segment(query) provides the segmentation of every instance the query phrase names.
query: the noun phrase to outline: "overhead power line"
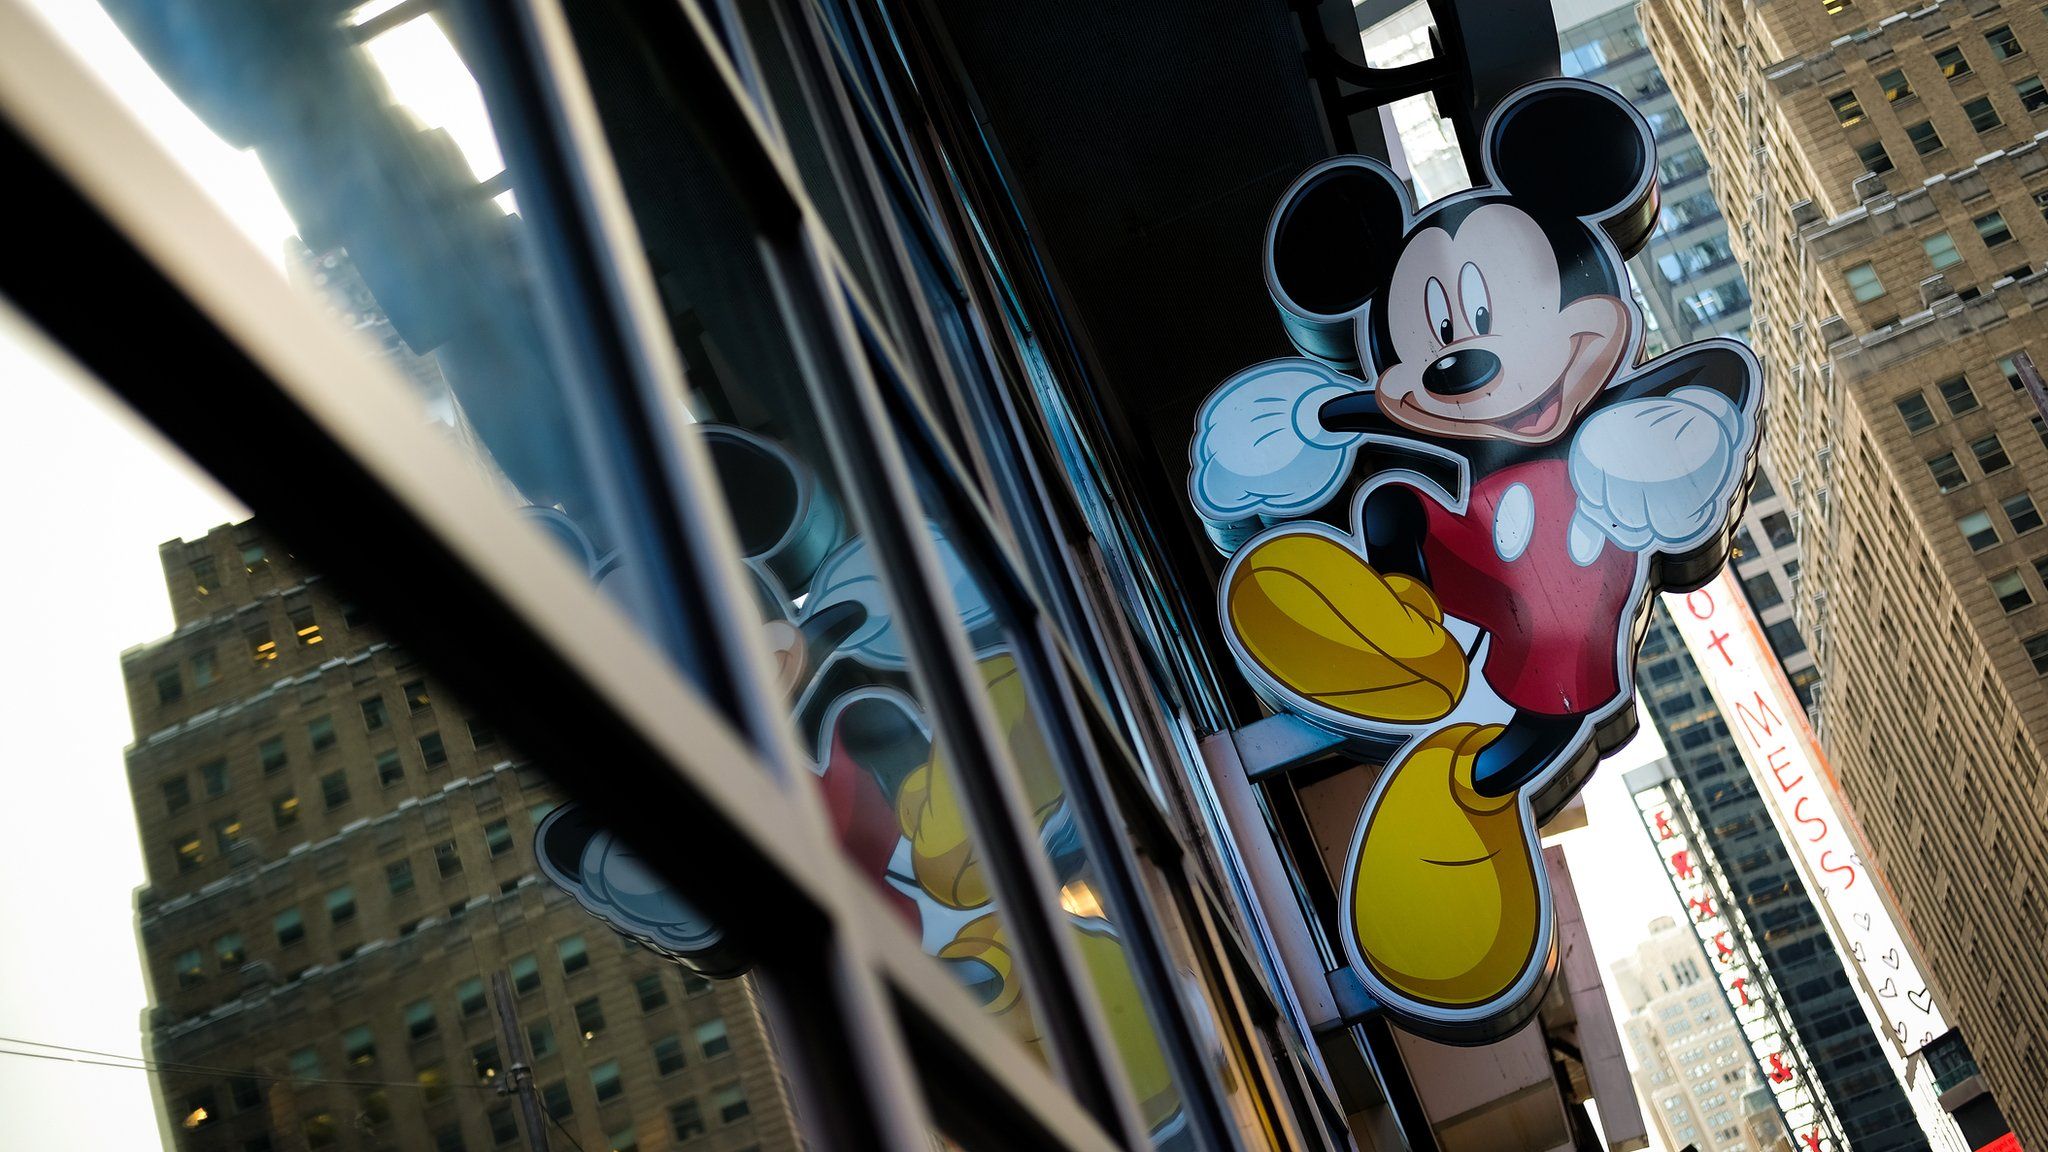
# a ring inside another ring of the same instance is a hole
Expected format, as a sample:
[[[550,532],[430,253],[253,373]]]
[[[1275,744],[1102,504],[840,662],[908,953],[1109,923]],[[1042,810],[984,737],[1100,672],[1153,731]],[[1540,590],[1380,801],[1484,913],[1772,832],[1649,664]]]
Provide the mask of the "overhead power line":
[[[428,1085],[413,1081],[350,1080],[265,1073],[249,1070],[167,1061],[0,1035],[0,1042],[54,1050],[47,1053],[0,1048],[0,1054],[120,1069],[238,1077],[261,1081],[334,1086],[404,1088],[423,1091],[453,1087],[496,1093],[495,1086],[479,1084]]]

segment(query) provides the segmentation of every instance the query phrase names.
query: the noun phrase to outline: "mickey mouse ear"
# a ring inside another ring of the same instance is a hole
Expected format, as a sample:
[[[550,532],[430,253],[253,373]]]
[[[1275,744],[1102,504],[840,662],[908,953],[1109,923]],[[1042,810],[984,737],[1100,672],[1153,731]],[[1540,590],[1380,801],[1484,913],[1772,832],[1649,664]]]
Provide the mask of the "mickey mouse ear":
[[[1613,89],[1579,79],[1553,79],[1526,86],[1509,95],[1492,115],[1487,130],[1487,165],[1497,183],[1533,212],[1579,218],[1602,227],[1627,259],[1642,249],[1655,225],[1658,207],[1654,138],[1645,119]]]
[[[1319,163],[1298,177],[1281,199],[1267,228],[1266,279],[1291,340],[1305,353],[1343,368],[1358,365],[1354,318],[1392,273],[1412,214],[1405,185],[1377,160],[1347,155]]]

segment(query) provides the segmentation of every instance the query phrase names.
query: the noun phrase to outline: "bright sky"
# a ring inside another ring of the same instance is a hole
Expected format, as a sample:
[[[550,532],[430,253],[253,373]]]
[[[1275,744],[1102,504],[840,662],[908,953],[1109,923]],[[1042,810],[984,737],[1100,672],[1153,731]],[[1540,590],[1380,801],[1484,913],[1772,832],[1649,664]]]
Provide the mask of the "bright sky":
[[[15,865],[0,873],[0,1035],[128,1054],[142,1053],[141,1014],[145,1002],[132,900],[143,875],[121,753],[132,737],[118,662],[119,651],[170,631],[171,617],[155,546],[243,516],[233,500],[115,403],[0,301],[0,382],[7,394],[7,418],[0,422],[0,489],[18,493],[12,531],[18,549],[0,598],[0,776],[0,838]],[[295,228],[256,159],[221,142],[168,92],[91,0],[29,0],[275,264]],[[1647,718],[1641,737],[1595,775],[1584,791],[1591,826],[1562,837],[1602,965],[1633,950],[1652,916],[1677,910],[1621,781],[1622,771],[1662,754]],[[0,1107],[7,1147],[141,1150],[157,1146],[159,1134],[146,1076],[137,1072],[0,1055]],[[446,128],[480,180],[503,168],[480,96],[437,27],[417,21],[372,42],[371,52],[398,97],[424,125]]]

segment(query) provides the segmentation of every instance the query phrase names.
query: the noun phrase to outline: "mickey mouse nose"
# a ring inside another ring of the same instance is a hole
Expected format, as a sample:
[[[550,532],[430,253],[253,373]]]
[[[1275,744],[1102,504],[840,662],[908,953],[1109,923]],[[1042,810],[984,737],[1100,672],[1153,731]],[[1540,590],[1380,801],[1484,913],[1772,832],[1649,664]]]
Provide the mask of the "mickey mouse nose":
[[[1454,396],[1472,392],[1493,380],[1501,370],[1501,362],[1496,355],[1483,349],[1467,348],[1448,353],[1430,364],[1422,373],[1422,383],[1433,394]]]

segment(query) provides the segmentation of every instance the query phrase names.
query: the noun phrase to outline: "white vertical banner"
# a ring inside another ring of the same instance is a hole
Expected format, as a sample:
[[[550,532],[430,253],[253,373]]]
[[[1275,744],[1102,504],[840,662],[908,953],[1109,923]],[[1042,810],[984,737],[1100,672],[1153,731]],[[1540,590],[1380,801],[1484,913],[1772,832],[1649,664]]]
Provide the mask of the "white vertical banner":
[[[1667,595],[1664,600],[1724,717],[1728,728],[1797,863],[1810,894],[1816,898],[1838,948],[1857,971],[1877,1028],[1907,1057],[1949,1029],[1917,961],[1881,890],[1881,881],[1864,858],[1834,798],[1832,773],[1780,668],[1729,569],[1725,569],[1714,581],[1687,596]]]

